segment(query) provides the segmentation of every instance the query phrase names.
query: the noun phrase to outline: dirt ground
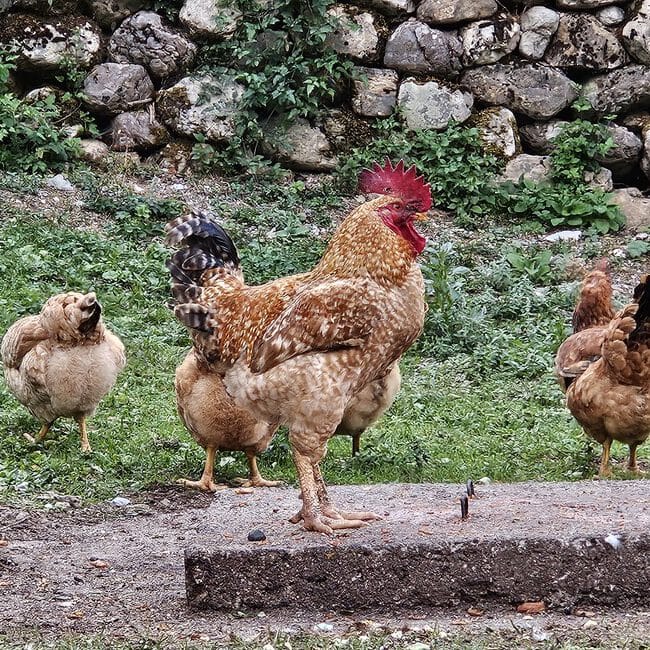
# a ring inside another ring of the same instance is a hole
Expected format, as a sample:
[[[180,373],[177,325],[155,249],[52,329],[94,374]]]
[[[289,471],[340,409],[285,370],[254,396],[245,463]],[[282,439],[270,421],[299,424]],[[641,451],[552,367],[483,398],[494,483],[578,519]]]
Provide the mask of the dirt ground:
[[[302,610],[255,612],[193,612],[185,606],[183,556],[184,548],[251,545],[245,538],[252,528],[261,528],[267,533],[267,543],[293,546],[358,543],[401,535],[406,540],[438,535],[473,539],[490,533],[505,536],[566,534],[567,538],[585,531],[583,524],[589,521],[590,533],[648,531],[650,516],[645,497],[647,486],[645,480],[611,483],[588,482],[562,485],[530,484],[478,487],[479,499],[471,502],[470,519],[461,523],[457,500],[463,486],[386,486],[333,488],[334,497],[343,504],[355,501],[384,513],[386,518],[367,527],[330,538],[305,532],[286,521],[298,502],[295,489],[227,490],[211,495],[197,494],[178,487],[163,487],[135,496],[130,504],[120,507],[109,503],[76,508],[74,498],[53,496],[55,506],[65,510],[49,512],[0,507],[0,639],[16,643],[37,639],[58,639],[71,635],[97,635],[111,639],[162,639],[172,643],[222,641],[234,638],[251,641],[272,632],[357,635],[379,630],[400,634],[405,630],[429,630],[444,638],[477,637],[490,633],[528,641],[594,640],[598,647],[642,647],[650,637],[650,608],[623,612],[591,608],[569,611],[548,611],[536,616],[517,613],[515,605],[468,612],[466,605],[456,611],[425,609],[391,613],[368,611],[345,615],[327,611],[307,612]]]

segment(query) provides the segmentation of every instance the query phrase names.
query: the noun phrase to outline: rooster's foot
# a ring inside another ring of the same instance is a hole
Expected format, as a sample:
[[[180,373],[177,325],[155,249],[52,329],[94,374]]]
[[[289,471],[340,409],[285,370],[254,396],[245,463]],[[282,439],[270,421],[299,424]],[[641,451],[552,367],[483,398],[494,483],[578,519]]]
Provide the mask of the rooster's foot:
[[[197,489],[203,491],[215,492],[221,489],[225,489],[227,486],[221,484],[217,484],[211,479],[202,478],[197,481],[186,479],[181,478],[176,481],[176,483],[184,486],[190,488]]]
[[[261,487],[275,487],[283,485],[283,481],[274,481],[265,479],[260,476],[252,477],[248,479],[238,478],[233,479],[233,483],[241,487],[252,487],[256,488]]]
[[[289,519],[290,522],[296,524],[302,521],[305,529],[309,531],[313,531],[328,534],[332,534],[335,530],[351,528],[358,528],[366,526],[368,521],[381,518],[373,513],[364,512],[354,513],[342,513],[329,509],[326,515],[324,512],[321,516],[315,515],[307,515],[301,510]],[[352,517],[352,515],[360,515],[360,517]]]
[[[336,520],[361,521],[369,521],[380,520],[383,518],[372,511],[355,511],[351,512],[339,511],[333,508],[323,508],[322,513],[327,517]]]
[[[328,517],[315,515],[313,516],[301,516],[305,530],[323,533],[329,535],[333,534],[334,530],[353,528],[359,528],[367,525],[365,521],[359,520],[338,518],[336,519]]]

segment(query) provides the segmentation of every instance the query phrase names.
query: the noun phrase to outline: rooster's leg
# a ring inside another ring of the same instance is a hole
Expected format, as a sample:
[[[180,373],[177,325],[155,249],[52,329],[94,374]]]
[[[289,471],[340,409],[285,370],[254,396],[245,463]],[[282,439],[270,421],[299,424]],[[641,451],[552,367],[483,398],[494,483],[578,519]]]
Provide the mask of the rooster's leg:
[[[639,473],[636,457],[636,451],[639,443],[633,443],[629,445],[629,458],[628,465],[627,469],[632,472]]]
[[[322,474],[318,465],[314,465],[313,471],[317,487],[317,493],[322,514],[335,520],[345,520],[350,524],[354,522],[358,525],[349,527],[358,527],[364,524],[365,521],[369,521],[381,519],[381,517],[372,512],[362,511],[346,512],[338,511],[331,503]]]
[[[611,475],[611,470],[609,466],[610,452],[611,445],[612,443],[612,439],[608,438],[601,444],[603,448],[602,453],[600,467],[599,472],[599,476],[603,477]]]
[[[317,511],[318,497],[317,488],[312,463],[309,457],[299,452],[294,448],[293,451],[293,457],[298,476],[303,504],[299,513],[290,519],[291,523],[296,523],[302,519],[304,527],[307,530],[330,534],[333,532],[333,528],[319,518]]]
[[[273,481],[264,479],[259,472],[257,465],[257,461],[255,453],[246,451],[249,467],[249,479],[241,484],[245,487],[275,487],[281,485],[282,481]]]
[[[188,487],[205,491],[215,492],[218,488],[213,479],[214,466],[216,453],[216,447],[208,446],[206,449],[206,459],[203,472],[201,478],[197,481],[186,479],[178,479],[177,483]]]
[[[82,415],[75,418],[78,424],[80,430],[81,444],[81,451],[84,453],[90,453],[92,450],[88,439],[86,423],[86,417]]]

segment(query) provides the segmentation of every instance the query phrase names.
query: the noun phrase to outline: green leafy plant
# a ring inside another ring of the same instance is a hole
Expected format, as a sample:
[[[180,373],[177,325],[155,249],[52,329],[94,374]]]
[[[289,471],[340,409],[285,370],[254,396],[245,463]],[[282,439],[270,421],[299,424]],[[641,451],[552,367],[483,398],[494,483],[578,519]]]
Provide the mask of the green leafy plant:
[[[550,155],[551,168],[548,182],[525,180],[515,183],[509,182],[499,186],[497,193],[497,204],[503,213],[527,219],[542,224],[545,228],[564,226],[587,228],[601,234],[618,230],[624,223],[624,217],[617,205],[612,202],[612,194],[588,184],[585,179],[588,173],[596,173],[599,169],[598,159],[606,155],[614,144],[604,125],[592,123],[583,119],[578,119],[563,126],[553,141],[554,147]]]
[[[194,157],[204,167],[211,166],[228,170],[247,168],[254,171],[269,164],[258,151],[262,133],[261,125],[272,119],[279,130],[298,117],[315,118],[326,105],[331,104],[337,93],[352,75],[353,65],[330,48],[328,38],[336,28],[336,21],[328,12],[334,0],[313,0],[306,4],[297,0],[278,0],[268,4],[238,0],[233,0],[231,4],[241,12],[241,18],[232,36],[227,40],[205,45],[201,50],[200,69],[221,74],[225,70],[246,87],[237,115],[234,134],[226,145],[209,153],[205,142],[195,144]]]
[[[63,127],[57,125],[61,116],[54,96],[49,96],[44,99],[30,104],[9,93],[0,94],[0,169],[5,171],[10,170],[18,170],[43,173],[51,169],[59,169],[67,162],[74,159],[78,155],[79,147],[78,139],[68,137]]]
[[[507,252],[505,257],[512,268],[520,274],[528,276],[533,282],[542,283],[549,280],[552,276],[552,271],[550,263],[552,256],[552,251],[549,249],[544,249],[528,254],[520,248],[516,247]]]
[[[495,193],[492,186],[493,178],[503,164],[498,159],[484,150],[479,139],[477,129],[452,123],[445,130],[437,131],[424,129],[413,131],[406,130],[398,115],[378,123],[375,137],[369,145],[353,149],[342,161],[337,171],[340,180],[345,187],[353,189],[359,170],[387,157],[395,161],[402,159],[408,164],[414,164],[430,185],[436,206],[453,211],[460,222],[477,224],[480,219],[493,211]]]
[[[626,249],[628,256],[633,258],[642,257],[650,252],[650,242],[644,240],[634,239],[627,244]]]

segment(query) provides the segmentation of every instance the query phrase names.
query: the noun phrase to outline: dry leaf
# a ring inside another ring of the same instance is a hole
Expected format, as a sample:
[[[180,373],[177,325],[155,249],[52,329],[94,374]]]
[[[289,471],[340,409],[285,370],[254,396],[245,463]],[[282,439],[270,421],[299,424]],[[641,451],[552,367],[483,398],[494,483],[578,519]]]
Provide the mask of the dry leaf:
[[[525,602],[520,604],[517,608],[517,613],[528,614],[539,614],[545,610],[545,603],[542,601],[534,601],[530,602]]]
[[[90,562],[91,565],[96,568],[107,568],[110,566],[109,563],[103,560],[99,559]]]
[[[255,490],[253,489],[255,488],[238,488],[233,491],[237,494],[253,494]]]
[[[476,617],[481,616],[484,614],[484,610],[475,607],[471,607],[466,610],[468,615]]]
[[[68,618],[79,619],[83,618],[84,616],[84,612],[80,610],[76,610],[68,614]]]
[[[577,616],[591,618],[596,616],[596,613],[592,611],[588,610],[587,610],[578,609],[573,612],[575,616]]]
[[[2,539],[0,539],[0,547],[7,547],[9,544],[8,540]]]
[[[424,535],[435,535],[436,531],[431,530],[425,527],[421,527],[420,529],[419,527],[418,533]]]

